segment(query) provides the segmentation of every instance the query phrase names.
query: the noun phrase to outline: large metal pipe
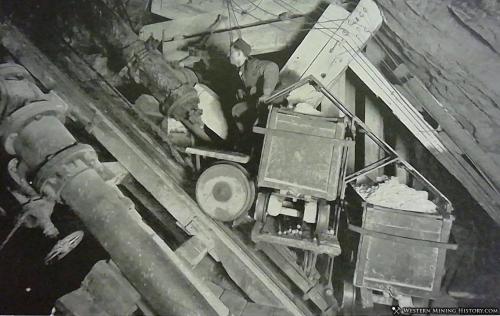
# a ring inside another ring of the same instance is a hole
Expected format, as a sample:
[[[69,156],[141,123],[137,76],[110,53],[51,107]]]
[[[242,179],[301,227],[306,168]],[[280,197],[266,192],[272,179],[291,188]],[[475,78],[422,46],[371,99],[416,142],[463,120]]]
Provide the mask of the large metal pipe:
[[[76,143],[75,139],[72,135],[56,117],[52,116],[42,116],[24,127],[18,134],[14,143],[14,149],[17,156],[23,157],[23,162],[32,170],[34,170],[46,161],[48,157]],[[43,131],[43,134],[50,137],[40,137],[40,131]]]
[[[158,245],[139,223],[141,220],[129,199],[119,195],[117,191],[105,183],[95,170],[87,169],[70,180],[61,192],[61,197],[76,213],[86,225],[94,236],[99,240],[123,273],[142,295],[160,315],[202,315],[215,314],[208,306],[203,298],[192,285],[187,282],[178,269],[163,253]]]
[[[90,146],[76,143],[71,134],[59,120],[64,118],[64,107],[49,101],[31,102],[17,110],[0,122],[0,134],[5,149],[27,165],[28,173],[32,175],[35,188],[45,196],[62,201],[69,205],[108,252],[113,260],[128,279],[159,315],[215,315],[216,313],[205,297],[200,294],[182,271],[162,249],[167,246],[157,239],[151,231],[145,227],[131,200],[122,195],[116,186],[108,185],[103,178],[106,174],[106,170],[98,160],[95,152]]]
[[[74,12],[82,25],[86,25],[94,38],[99,39],[102,44],[110,48],[127,63],[122,66],[127,66],[132,77],[149,89],[152,94],[161,104],[165,114],[171,105],[176,104],[197,105],[199,101],[194,85],[198,80],[195,74],[191,70],[175,66],[167,62],[161,53],[154,47],[147,47],[146,43],[142,41],[127,22],[108,7],[110,1],[94,0],[81,0],[74,3],[79,9]]]

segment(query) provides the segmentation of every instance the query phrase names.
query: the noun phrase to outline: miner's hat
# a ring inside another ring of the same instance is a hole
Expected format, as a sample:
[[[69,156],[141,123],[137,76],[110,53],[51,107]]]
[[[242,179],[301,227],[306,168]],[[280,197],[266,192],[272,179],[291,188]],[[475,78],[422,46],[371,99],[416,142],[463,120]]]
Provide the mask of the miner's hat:
[[[238,38],[237,40],[232,43],[231,47],[241,50],[245,55],[245,56],[249,56],[251,52],[251,46],[241,38]]]

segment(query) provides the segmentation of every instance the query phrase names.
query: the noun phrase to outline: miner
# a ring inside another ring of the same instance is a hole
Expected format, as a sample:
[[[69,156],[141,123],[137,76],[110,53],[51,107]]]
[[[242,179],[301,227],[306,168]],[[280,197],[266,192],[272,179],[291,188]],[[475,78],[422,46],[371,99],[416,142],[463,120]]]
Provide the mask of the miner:
[[[270,61],[258,59],[250,56],[251,50],[251,46],[240,37],[230,46],[229,57],[230,61],[237,69],[241,82],[237,90],[236,97],[238,103],[232,107],[232,116],[239,131],[243,135],[247,134],[251,129],[262,109],[262,104],[265,99],[269,97],[277,85],[279,77],[279,69],[276,63]]]

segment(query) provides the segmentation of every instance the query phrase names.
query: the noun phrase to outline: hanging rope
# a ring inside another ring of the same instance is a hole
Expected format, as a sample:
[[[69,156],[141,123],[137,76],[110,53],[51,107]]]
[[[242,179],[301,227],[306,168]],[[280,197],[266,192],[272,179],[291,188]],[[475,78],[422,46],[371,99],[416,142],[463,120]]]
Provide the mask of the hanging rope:
[[[242,38],[241,32],[240,28],[241,28],[238,22],[238,19],[237,19],[235,10],[233,5],[233,1],[231,0],[229,0],[229,4],[231,5],[231,8],[236,25],[237,30],[239,39],[240,38]]]
[[[265,21],[251,13],[243,8],[235,1],[233,1],[234,5],[240,10],[239,14],[246,14],[252,17],[261,22]],[[318,30],[325,29],[325,30],[334,29],[334,27],[325,27],[321,28],[315,27],[305,27],[307,28],[302,28],[295,31],[308,31],[316,29]],[[258,8],[274,17],[281,19],[282,21],[286,20],[282,18],[282,16],[275,14],[260,7],[258,7]],[[337,22],[346,20],[344,19],[331,19],[329,20],[323,21],[323,23],[330,22]],[[277,25],[273,25],[273,27],[275,27],[280,30],[284,32],[289,32],[289,30],[283,28]],[[302,24],[302,22],[294,20],[295,19],[288,19],[287,21],[293,23],[297,23]],[[312,19],[306,16],[303,16],[307,19],[312,20]],[[286,8],[284,9],[288,10],[290,9]],[[304,14],[300,12],[299,12],[299,14]],[[282,7],[284,6],[279,5]],[[275,22],[276,23],[280,21]]]
[[[231,17],[230,6],[230,0],[226,0],[228,14],[229,32],[229,47],[231,46],[233,42],[232,29]]]
[[[254,7],[250,10],[245,10],[240,13],[243,14],[247,14],[257,9],[258,8],[260,8],[260,6],[263,0],[260,0],[258,4],[255,3],[255,2],[248,0],[248,2],[250,2]]]

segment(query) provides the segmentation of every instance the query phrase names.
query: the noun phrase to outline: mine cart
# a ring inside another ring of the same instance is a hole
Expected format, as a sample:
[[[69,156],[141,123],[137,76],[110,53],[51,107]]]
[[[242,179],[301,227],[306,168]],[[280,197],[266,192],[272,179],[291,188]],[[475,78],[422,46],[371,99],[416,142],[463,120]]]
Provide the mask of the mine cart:
[[[343,113],[343,117],[331,118],[319,117],[300,113],[287,109],[271,108],[266,127],[254,130],[265,135],[257,182],[258,194],[255,209],[256,222],[252,234],[252,239],[257,242],[275,244],[303,250],[308,253],[338,256],[341,252],[337,236],[347,238],[356,237],[349,242],[359,240],[353,252],[342,244],[342,250],[355,268],[352,284],[344,274],[344,291],[336,294],[345,311],[357,303],[370,308],[374,303],[392,305],[396,301],[401,305],[412,305],[416,298],[426,300],[439,296],[447,249],[456,249],[456,245],[448,243],[453,219],[451,203],[446,197],[385,142],[372,132],[365,123],[353,114],[320,83],[314,77],[309,77],[274,95],[274,99],[289,97],[294,90],[308,84]],[[377,170],[391,165],[406,170],[420,190],[409,189],[423,195],[436,208],[425,213],[397,207],[387,207],[366,201],[360,196],[348,196],[349,203],[344,203],[345,188],[349,185],[354,189],[358,179],[369,177]],[[350,174],[346,174],[346,164],[349,145],[354,133],[362,133],[381,148],[384,155],[378,160]],[[312,240],[304,237],[303,227],[314,226]],[[357,213],[358,221],[350,222],[352,213]],[[328,271],[328,279],[331,283],[331,271]],[[347,230],[339,229],[339,225],[346,226]],[[292,226],[296,224],[302,231],[298,230]],[[357,206],[352,210],[351,203]],[[333,266],[330,259],[329,268]],[[303,262],[309,263],[306,257]]]
[[[412,306],[417,303],[421,304],[441,296],[441,285],[445,272],[445,261],[447,250],[456,250],[458,245],[449,243],[451,229],[454,219],[450,202],[415,170],[408,166],[407,170],[419,185],[420,191],[414,191],[420,193],[425,193],[435,206],[435,210],[419,211],[420,205],[408,205],[411,207],[390,207],[374,203],[361,196],[361,221],[356,225],[349,223],[347,228],[359,236],[353,283],[356,288],[350,287],[352,292],[344,296],[351,298],[351,302],[344,302],[344,305],[354,305],[357,293],[360,297],[359,302],[366,308],[370,308],[374,303],[388,305]]]
[[[347,123],[343,117],[324,117],[294,112],[292,109],[272,107],[265,128],[254,128],[255,132],[265,134],[257,181],[259,191],[255,208],[255,215],[256,222],[252,236],[255,242],[262,241],[305,250],[309,250],[319,254],[324,253],[334,256],[341,252],[336,236],[336,228],[340,203],[344,196],[344,181],[349,142],[346,138]]]
[[[445,271],[444,266],[447,249],[456,249],[456,245],[448,243],[453,217],[444,210],[431,214],[415,212],[379,206],[364,202],[362,227],[353,226],[349,228],[360,234],[360,238],[354,280],[354,285],[365,290],[361,292],[363,301],[370,306],[371,302],[393,305],[393,299],[406,300],[408,304],[412,304],[411,298],[419,298],[432,299],[440,296],[440,289],[441,281]]]

